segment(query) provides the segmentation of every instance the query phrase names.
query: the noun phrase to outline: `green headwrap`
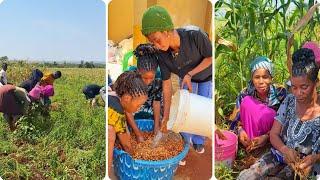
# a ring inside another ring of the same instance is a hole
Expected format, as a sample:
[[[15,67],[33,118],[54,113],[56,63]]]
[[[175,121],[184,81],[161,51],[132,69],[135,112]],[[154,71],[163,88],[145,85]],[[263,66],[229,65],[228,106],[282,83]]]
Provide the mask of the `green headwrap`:
[[[154,32],[161,31],[159,32],[164,31],[173,30],[174,28],[171,18],[168,12],[163,7],[157,6],[153,6],[149,8],[148,8],[143,15],[142,20],[142,34],[144,34],[146,36]]]

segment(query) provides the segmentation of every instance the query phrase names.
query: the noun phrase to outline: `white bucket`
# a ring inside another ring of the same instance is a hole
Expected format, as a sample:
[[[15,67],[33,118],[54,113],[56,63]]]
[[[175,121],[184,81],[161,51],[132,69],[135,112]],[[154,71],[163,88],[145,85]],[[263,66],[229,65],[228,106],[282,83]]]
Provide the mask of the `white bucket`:
[[[183,89],[176,92],[173,97],[171,103],[169,119],[167,124],[167,128],[177,133],[184,132],[204,136],[211,138],[213,130],[213,119],[212,114],[213,108],[212,99],[197,95],[197,94],[190,93],[186,90]]]

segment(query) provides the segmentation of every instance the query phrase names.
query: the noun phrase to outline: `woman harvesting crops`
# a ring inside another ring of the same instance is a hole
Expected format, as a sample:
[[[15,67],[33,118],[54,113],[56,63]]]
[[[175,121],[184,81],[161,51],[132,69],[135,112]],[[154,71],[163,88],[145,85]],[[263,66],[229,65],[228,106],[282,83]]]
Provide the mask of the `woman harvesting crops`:
[[[29,95],[32,101],[42,101],[44,105],[49,106],[51,103],[50,97],[54,95],[54,87],[51,85],[42,86],[38,84],[29,92]]]
[[[22,82],[22,83],[18,86],[23,88],[28,92],[29,92],[35,87],[37,83],[39,83],[42,77],[43,77],[43,73],[38,69],[34,69],[34,71],[33,69],[31,75],[29,79]]]
[[[248,177],[260,179],[268,176],[271,171],[276,171],[276,176],[280,178],[289,179],[293,179],[295,174],[299,174],[303,178],[304,178],[310,175],[320,175],[320,135],[319,131],[320,125],[320,97],[316,90],[316,85],[318,82],[318,76],[319,68],[316,66],[314,53],[309,49],[302,48],[296,51],[293,55],[293,60],[291,81],[292,85],[292,94],[288,95],[281,105],[279,109],[270,133],[270,140],[273,147],[272,151],[265,154],[264,156],[248,169],[241,172],[238,179],[247,179]]]
[[[237,98],[236,102],[236,106],[234,110],[232,119],[231,128],[233,130],[238,134],[240,142],[247,150],[252,150],[264,146],[269,140],[269,132],[272,126],[276,112],[286,95],[286,90],[282,87],[277,87],[272,83],[273,69],[273,65],[271,61],[266,57],[262,56],[254,59],[250,66],[251,78],[248,84],[248,87],[243,90]]]
[[[57,71],[53,73],[48,72],[44,74],[45,75],[41,78],[40,82],[40,85],[44,86],[47,85],[53,85],[54,81],[62,76],[61,71]]]
[[[95,84],[88,84],[90,85],[86,85],[82,90],[82,91],[85,96],[87,100],[89,100],[90,103],[92,107],[96,106],[97,105],[97,101],[96,96],[100,94],[101,91],[104,86],[102,86]]]
[[[5,85],[0,88],[0,112],[2,112],[4,116],[4,119],[8,122],[10,130],[12,131],[16,129],[16,122],[21,116],[22,115],[26,113],[29,107],[30,101],[25,90],[21,88],[11,85]]]

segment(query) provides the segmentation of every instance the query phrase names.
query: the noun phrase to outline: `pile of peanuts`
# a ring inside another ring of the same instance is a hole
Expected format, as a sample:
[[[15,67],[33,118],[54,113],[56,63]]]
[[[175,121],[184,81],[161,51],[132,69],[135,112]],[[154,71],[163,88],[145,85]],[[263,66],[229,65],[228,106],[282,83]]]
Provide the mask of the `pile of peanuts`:
[[[140,143],[137,143],[134,133],[131,133],[132,156],[134,159],[155,161],[169,159],[177,155],[181,152],[182,152],[184,145],[184,143],[180,135],[178,135],[180,138],[175,137],[175,138],[170,137],[166,138],[157,145],[156,147],[152,148],[152,146],[154,135],[152,132],[143,132],[143,134],[145,141]]]

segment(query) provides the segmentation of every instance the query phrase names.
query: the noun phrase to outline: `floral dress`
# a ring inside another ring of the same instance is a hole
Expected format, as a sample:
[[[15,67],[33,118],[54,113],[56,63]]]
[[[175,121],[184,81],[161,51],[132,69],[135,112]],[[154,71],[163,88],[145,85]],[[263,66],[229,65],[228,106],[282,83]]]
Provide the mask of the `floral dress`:
[[[320,153],[320,115],[315,118],[305,121],[301,121],[296,114],[296,98],[290,93],[283,102],[280,107],[275,118],[282,126],[280,136],[284,144],[290,148],[294,149],[300,153],[300,158],[311,154],[316,154]],[[254,164],[250,168],[245,170],[240,173],[238,179],[262,179],[268,176],[273,176],[286,179],[290,179],[294,177],[294,173],[293,170],[279,159],[279,155],[283,157],[281,153],[275,149],[272,149],[271,151],[265,154]],[[320,163],[316,163],[313,168],[310,174],[314,176],[320,175]]]

